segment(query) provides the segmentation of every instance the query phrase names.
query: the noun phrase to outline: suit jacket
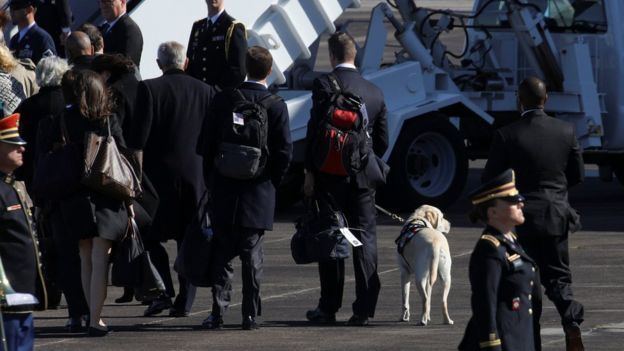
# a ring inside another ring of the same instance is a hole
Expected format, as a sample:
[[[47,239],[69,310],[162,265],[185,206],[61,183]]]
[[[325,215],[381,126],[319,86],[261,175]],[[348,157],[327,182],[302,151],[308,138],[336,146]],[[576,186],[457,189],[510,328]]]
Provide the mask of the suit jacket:
[[[288,168],[292,153],[292,145],[289,126],[289,117],[286,105],[282,100],[273,103],[268,109],[268,160],[263,172],[258,177],[251,180],[239,180],[225,177],[213,170],[214,161],[220,141],[219,132],[223,123],[232,123],[232,102],[230,98],[231,91],[225,91],[215,96],[215,104],[207,124],[203,129],[203,144],[206,172],[213,175],[211,190],[213,205],[213,221],[217,224],[228,225],[236,225],[248,228],[272,230],[274,218],[275,200],[276,190]],[[260,84],[245,82],[239,88],[246,99],[255,101],[269,94],[268,90]]]
[[[368,126],[372,150],[380,158],[385,152],[388,146],[387,112],[383,93],[377,86],[363,78],[356,69],[340,67],[332,71],[337,77],[342,89],[357,95],[364,101],[369,121]],[[328,101],[333,93],[333,88],[328,76],[324,75],[314,81],[312,93],[313,105],[310,119],[307,126],[306,141],[312,140],[313,133],[317,131],[319,124],[325,116]],[[305,153],[305,166],[308,171],[315,171],[311,155],[316,151],[307,143]],[[369,182],[364,172],[360,172],[348,181],[355,181],[359,188],[369,188]],[[345,180],[330,175],[316,174],[318,176],[339,181]]]
[[[22,138],[28,142],[24,156],[24,165],[15,171],[18,179],[25,181],[26,185],[30,187],[32,179],[34,167],[34,158],[37,132],[40,121],[44,118],[58,115],[62,113],[65,107],[63,94],[60,85],[53,87],[42,87],[38,93],[27,99],[20,104],[16,111],[21,114],[19,126],[19,131]]]
[[[568,203],[568,187],[584,181],[584,166],[580,148],[571,124],[548,116],[541,110],[534,110],[526,114],[518,121],[499,129],[495,134],[489,158],[482,176],[482,181],[487,181],[509,168],[514,169],[516,176],[516,186],[521,194],[527,199],[523,210],[526,219],[524,224],[517,229],[520,235],[565,235],[569,230],[574,231],[580,228],[579,216]]]
[[[54,42],[50,34],[36,24],[31,28],[29,29],[21,40],[19,40],[19,33],[15,34],[10,41],[9,48],[14,52],[14,56],[19,59],[31,59],[36,65],[42,57],[55,56],[58,54],[57,53]]]
[[[512,242],[496,229],[488,226],[484,231],[471,256],[469,266],[469,275],[472,293],[471,300],[472,316],[465,331],[465,335],[459,347],[461,351],[476,350],[482,350],[531,351],[535,350],[532,301],[541,292],[536,275],[536,265],[517,242]]]
[[[150,178],[160,198],[160,202],[152,226],[153,233],[163,239],[176,238],[181,235],[195,212],[199,201],[206,189],[203,174],[203,158],[197,151],[198,140],[203,123],[209,114],[209,110],[214,94],[213,88],[187,75],[182,70],[170,70],[160,77],[143,81],[139,85],[137,96],[136,117],[131,128],[127,142],[129,147],[144,150],[144,171]]]
[[[69,28],[72,24],[73,20],[73,16],[69,0],[39,0],[37,6],[37,10],[35,14],[35,19],[38,24],[51,35],[55,43],[57,51],[63,54],[60,42],[60,36],[63,28]]]
[[[223,12],[212,26],[208,29],[207,18],[198,21],[193,24],[187,50],[187,56],[189,60],[187,71],[190,75],[208,84],[217,86],[221,89],[236,87],[244,81],[246,75],[245,64],[245,57],[247,50],[247,42],[245,28],[243,24],[236,24],[233,28],[230,41],[226,41],[227,33],[234,20],[227,12]]]
[[[107,32],[103,31],[104,26],[100,27],[103,35],[104,43],[104,52],[107,53],[113,54],[117,53],[122,54],[131,59],[137,67],[139,67],[143,48],[143,37],[140,29],[131,17],[127,14],[122,15],[112,28]]]

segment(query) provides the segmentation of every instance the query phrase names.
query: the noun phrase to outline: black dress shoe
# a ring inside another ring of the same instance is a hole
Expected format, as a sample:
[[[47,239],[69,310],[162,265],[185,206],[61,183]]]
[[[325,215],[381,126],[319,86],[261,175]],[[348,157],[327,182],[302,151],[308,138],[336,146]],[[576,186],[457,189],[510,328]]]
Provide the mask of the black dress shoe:
[[[174,307],[172,307],[169,311],[169,316],[172,317],[178,318],[183,317],[188,317],[189,315],[189,311],[181,310]]]
[[[564,326],[565,337],[566,345],[566,351],[585,351],[584,346],[582,340],[582,335],[580,327],[576,322],[572,323],[572,324]]]
[[[67,321],[65,325],[66,330],[71,333],[84,332],[86,327],[87,326],[83,326],[83,317],[81,316],[79,317],[70,317]]]
[[[353,315],[347,322],[347,325],[352,326],[367,326],[369,323],[369,321],[367,317],[361,317],[357,315]]]
[[[221,329],[223,325],[223,320],[221,316],[218,316],[211,314],[202,322],[202,327],[206,329]]]
[[[133,289],[129,288],[124,288],[124,292],[122,296],[116,299],[115,298],[115,303],[127,303],[132,301],[134,297],[134,293]]]
[[[105,336],[109,334],[109,329],[106,327],[103,329],[93,327],[89,327],[88,330],[88,336],[91,337],[101,337]]]
[[[260,328],[258,324],[255,320],[254,317],[248,316],[246,317],[244,317],[242,323],[242,329],[245,330],[256,330]]]
[[[144,311],[144,316],[153,316],[158,314],[162,312],[167,309],[171,308],[172,306],[171,300],[168,298],[160,298],[155,300],[154,300],[150,306]]]
[[[316,309],[307,311],[306,316],[306,317],[310,322],[317,323],[326,324],[335,323],[336,321],[335,314],[326,313],[321,310],[321,309],[317,307]]]

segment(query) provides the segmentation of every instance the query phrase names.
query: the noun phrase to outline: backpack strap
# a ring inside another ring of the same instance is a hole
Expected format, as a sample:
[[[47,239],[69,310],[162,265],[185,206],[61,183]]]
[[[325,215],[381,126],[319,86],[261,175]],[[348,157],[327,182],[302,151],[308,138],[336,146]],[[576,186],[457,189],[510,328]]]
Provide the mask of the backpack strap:
[[[337,93],[339,93],[344,90],[343,89],[339,78],[338,77],[335,73],[332,72],[327,75],[327,76],[332,86],[332,92]]]
[[[261,105],[264,109],[268,111],[269,108],[275,103],[283,99],[279,96],[271,93],[268,93],[268,94],[262,97],[258,100],[255,102]]]

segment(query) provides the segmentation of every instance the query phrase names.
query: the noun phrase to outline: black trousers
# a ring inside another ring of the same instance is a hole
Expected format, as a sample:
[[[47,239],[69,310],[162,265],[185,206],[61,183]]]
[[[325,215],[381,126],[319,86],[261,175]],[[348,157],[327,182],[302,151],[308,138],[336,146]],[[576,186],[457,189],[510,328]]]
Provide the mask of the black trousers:
[[[353,248],[353,262],[356,290],[356,298],[352,305],[353,314],[362,317],[374,317],[376,306],[381,285],[377,270],[377,251],[374,190],[358,188],[354,183],[325,181],[321,180],[316,183],[316,193],[322,197],[328,195],[345,215],[350,228],[359,229],[351,231],[364,245]],[[319,263],[319,272],[321,291],[318,307],[325,313],[335,313],[341,308],[343,295],[345,271],[344,260],[332,260]]]
[[[232,225],[218,225],[213,223],[214,236],[213,241],[213,266],[211,272],[213,283],[212,291],[213,299],[212,314],[218,316],[224,315],[231,301],[233,270],[231,262],[238,255],[242,264],[241,270],[242,278],[242,318],[249,316],[254,318],[261,315],[260,285],[263,274],[263,263],[264,257],[263,252],[264,230],[248,228]]]
[[[158,240],[151,240],[148,238],[144,238],[145,249],[150,253],[150,257],[156,269],[162,277],[166,289],[166,293],[169,298],[176,296],[170,269],[170,263],[168,254],[162,243]],[[179,287],[179,292],[174,302],[174,307],[178,310],[190,311],[194,302],[196,288],[188,283],[184,277],[178,275]],[[182,239],[177,239],[176,241],[178,251],[180,248],[182,243]]]
[[[544,286],[546,296],[554,303],[561,318],[562,325],[566,326],[576,322],[579,324],[583,321],[584,310],[583,305],[573,298],[571,272],[569,267],[568,234],[558,236],[536,235],[520,235],[519,240],[522,246],[525,250],[536,262],[539,268],[541,284]],[[535,313],[534,318],[538,324],[540,313]]]
[[[70,235],[63,231],[63,223],[58,212],[53,211],[44,215],[42,225],[46,231],[51,231],[55,248],[57,252],[55,266],[57,273],[56,275],[59,279],[59,284],[64,295],[67,305],[69,317],[78,317],[89,314],[89,309],[84,294],[81,281],[81,260],[79,254],[79,248],[78,239]]]

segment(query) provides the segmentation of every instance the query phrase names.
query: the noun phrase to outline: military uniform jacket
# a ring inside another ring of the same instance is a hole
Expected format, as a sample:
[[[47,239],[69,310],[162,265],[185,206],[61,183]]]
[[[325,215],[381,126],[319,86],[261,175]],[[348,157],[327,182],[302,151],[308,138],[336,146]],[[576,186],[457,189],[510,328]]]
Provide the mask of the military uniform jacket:
[[[14,56],[19,59],[31,59],[36,64],[44,57],[53,56],[57,55],[54,42],[51,36],[43,29],[36,24],[31,28],[29,29],[21,40],[19,40],[19,33],[16,34],[11,38],[9,48],[14,52]]]
[[[459,350],[482,350],[531,351],[535,350],[533,333],[532,304],[533,295],[540,293],[538,281],[534,281],[536,277],[536,266],[534,262],[524,251],[517,242],[511,242],[495,229],[488,226],[484,231],[471,256],[469,267],[469,276],[472,290],[471,303],[473,314],[466,329],[464,338],[459,346]]]
[[[16,181],[10,176],[0,173],[0,255],[8,280],[16,292],[36,295],[37,284],[41,284],[43,296],[38,296],[43,306],[47,305],[46,292],[39,260],[39,253],[37,245],[37,240],[32,221],[32,203],[27,193],[23,182]],[[32,312],[32,306],[19,306],[17,307],[3,307],[3,313]]]
[[[580,220],[578,215],[568,202],[568,188],[584,180],[584,167],[580,148],[572,124],[550,117],[541,110],[535,110],[525,114],[520,120],[498,130],[495,135],[489,157],[482,176],[482,181],[487,181],[509,168],[514,169],[516,176],[516,186],[526,200],[523,210],[526,220],[524,224],[517,228],[519,235],[567,235],[569,229],[572,233],[580,228]]]
[[[189,62],[187,70],[188,74],[208,84],[217,86],[221,89],[236,87],[243,82],[246,76],[245,63],[245,57],[247,50],[247,42],[244,24],[235,23],[233,18],[224,11],[218,18],[216,22],[208,28],[208,17],[194,23],[192,28],[187,51]]]

